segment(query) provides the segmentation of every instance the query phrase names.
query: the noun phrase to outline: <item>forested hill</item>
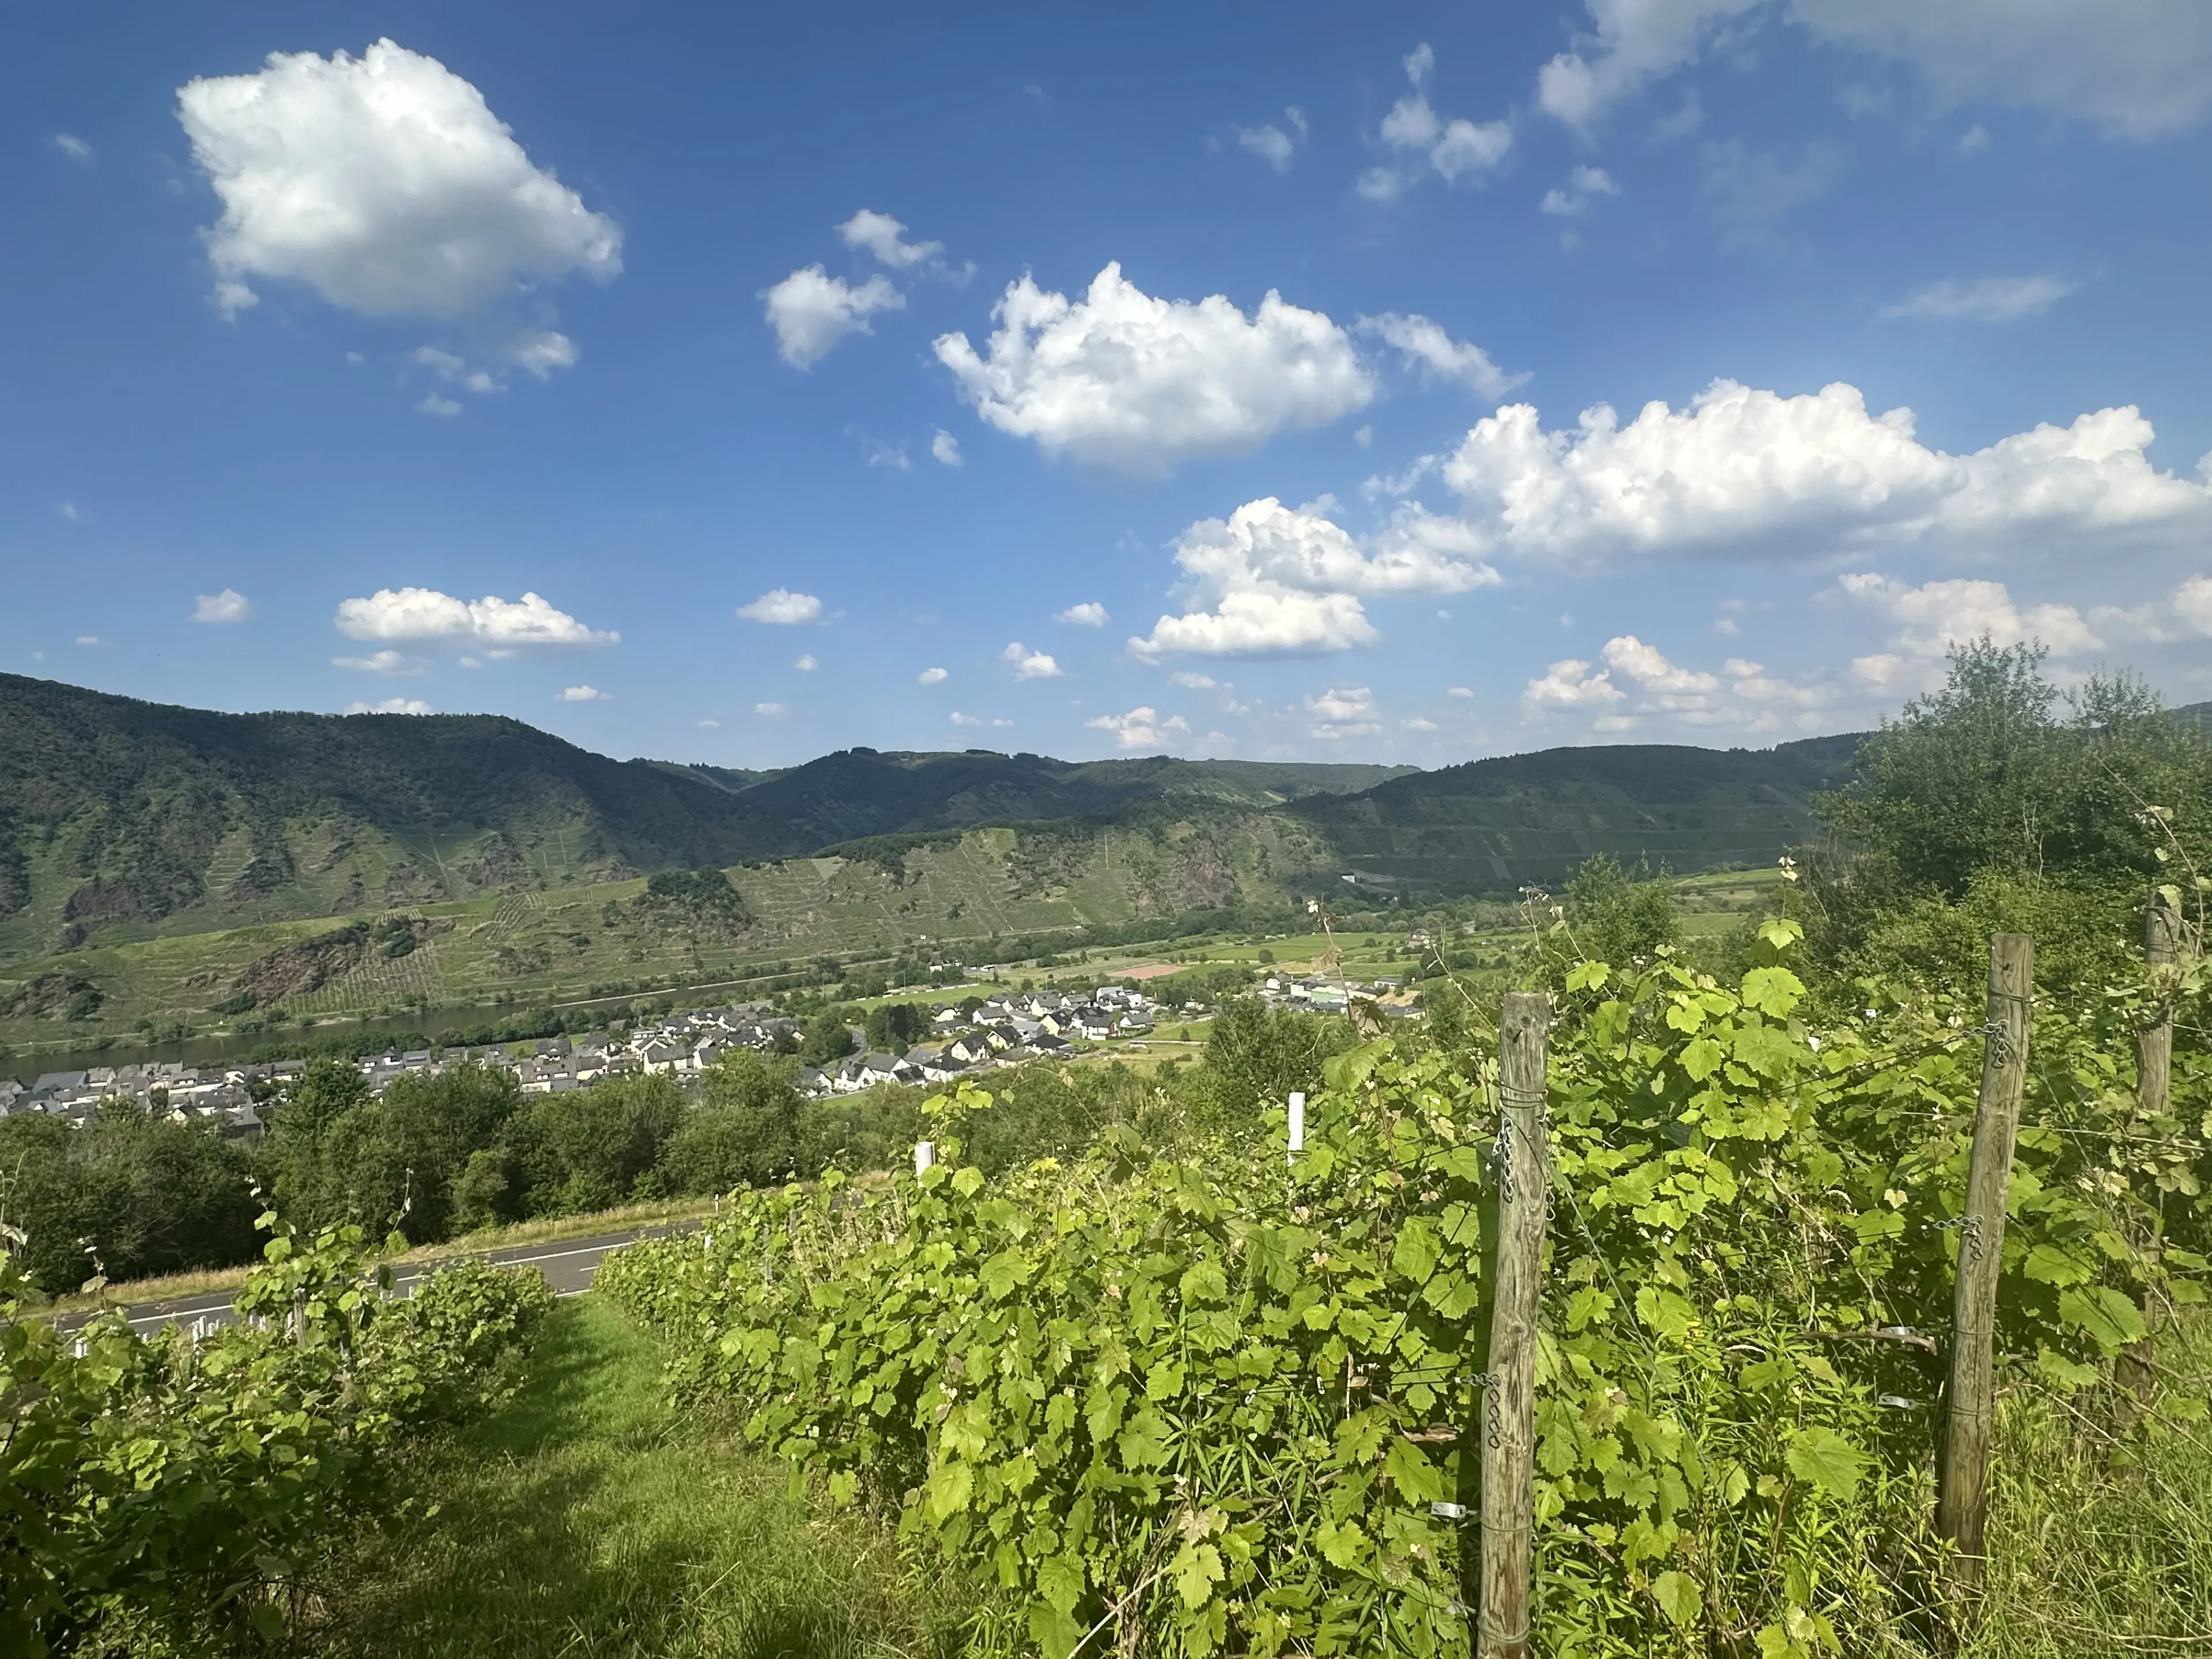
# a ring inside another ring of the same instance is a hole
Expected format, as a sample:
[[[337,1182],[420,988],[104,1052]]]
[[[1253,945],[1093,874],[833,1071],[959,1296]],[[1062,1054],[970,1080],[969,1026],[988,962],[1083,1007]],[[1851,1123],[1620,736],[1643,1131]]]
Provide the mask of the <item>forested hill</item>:
[[[1163,799],[1181,805],[1263,808],[1321,793],[1350,793],[1415,771],[1404,766],[1222,761],[1197,762],[1160,757],[1074,763],[1028,753],[1009,756],[983,750],[954,753],[900,753],[855,747],[775,774],[735,774],[702,766],[680,769],[719,782],[781,826],[785,854],[804,853],[865,836],[1112,814],[1140,803]]]
[[[1491,759],[1395,779],[1349,798],[1311,798],[1289,809],[1326,836],[1352,871],[1390,883],[1462,891],[1559,882],[1598,851],[1682,872],[1770,861],[1812,831],[1811,797],[1849,781],[1858,733],[1790,742],[1768,750],[1714,750],[1678,745],[1625,745],[1556,749]]]
[[[158,920],[200,910],[210,926],[443,897],[522,879],[588,880],[598,875],[742,860],[761,854],[749,817],[726,792],[643,762],[616,763],[512,719],[488,716],[226,714],[151,703],[15,676],[0,676],[0,939],[29,927],[42,942],[55,931]]]
[[[992,754],[889,755],[854,749],[782,771],[748,774],[600,757],[512,719],[490,716],[229,714],[156,704],[23,677],[0,675],[0,954],[72,945],[106,927],[187,931],[460,898],[481,891],[568,884],[681,866],[720,866],[806,854],[857,836],[1110,811],[1161,797],[1257,808],[1322,789],[1356,790],[1407,769],[1143,760],[1083,763]]]

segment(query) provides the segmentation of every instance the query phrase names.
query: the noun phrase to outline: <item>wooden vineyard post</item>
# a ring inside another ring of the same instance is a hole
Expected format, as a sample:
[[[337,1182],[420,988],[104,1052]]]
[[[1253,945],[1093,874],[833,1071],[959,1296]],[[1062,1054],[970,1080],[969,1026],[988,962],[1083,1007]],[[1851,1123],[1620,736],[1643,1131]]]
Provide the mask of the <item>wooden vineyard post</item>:
[[[1957,1547],[1946,1571],[1954,1604],[1969,1604],[1981,1588],[1985,1562],[1986,1491],[1994,1395],[1993,1339],[2009,1177],[2025,1084],[2033,991],[2033,941],[2023,934],[1996,934],[1991,938],[1984,1057],[1958,1255],[1946,1421],[1939,1477],[1937,1524],[1939,1534]]]
[[[1550,998],[1536,992],[1507,994],[1501,1015],[1496,1270],[1485,1419],[1477,1428],[1482,1449],[1478,1659],[1525,1659],[1529,1651],[1533,1514],[1534,1390],[1549,1176],[1545,1109]]]

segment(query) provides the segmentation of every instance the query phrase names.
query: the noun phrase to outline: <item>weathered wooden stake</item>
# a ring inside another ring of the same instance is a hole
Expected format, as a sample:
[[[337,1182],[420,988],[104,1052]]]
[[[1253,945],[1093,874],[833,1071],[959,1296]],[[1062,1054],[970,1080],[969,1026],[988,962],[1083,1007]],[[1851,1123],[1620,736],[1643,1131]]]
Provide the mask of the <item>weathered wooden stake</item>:
[[[1985,1562],[1986,1489],[1994,1397],[1993,1329],[2002,1255],[2008,1188],[2025,1084],[2033,991],[2033,941],[2024,934],[1996,934],[1991,939],[1984,1057],[1955,1280],[1950,1375],[1938,1497],[1937,1531],[1957,1546],[1947,1572],[1955,1601],[1970,1602],[1980,1589]]]
[[[1549,1178],[1545,1110],[1550,998],[1539,993],[1512,993],[1505,997],[1501,1018],[1496,1270],[1485,1420],[1479,1427],[1481,1462],[1481,1568],[1476,1651],[1480,1659],[1525,1659],[1528,1653],[1532,1561],[1533,1462],[1533,1400]]]

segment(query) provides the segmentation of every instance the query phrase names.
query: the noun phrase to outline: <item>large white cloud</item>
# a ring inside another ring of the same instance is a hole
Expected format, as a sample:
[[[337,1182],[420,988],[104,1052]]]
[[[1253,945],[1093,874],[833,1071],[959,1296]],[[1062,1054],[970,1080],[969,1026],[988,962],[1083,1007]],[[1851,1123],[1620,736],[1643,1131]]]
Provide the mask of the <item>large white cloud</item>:
[[[1679,411],[1655,400],[1625,427],[1605,404],[1585,410],[1574,431],[1543,431],[1534,405],[1511,404],[1476,425],[1443,468],[1445,481],[1462,496],[1473,546],[1585,566],[1612,557],[1727,554],[1806,562],[1929,540],[1967,555],[2059,544],[2085,533],[2121,538],[2203,528],[2212,495],[2203,484],[2155,471],[2144,453],[2154,432],[2134,407],[2086,413],[2067,427],[2043,425],[1962,456],[1920,444],[1910,409],[1870,414],[1858,389],[1840,383],[1795,398],[1719,380]]]
[[[179,119],[224,210],[206,237],[221,304],[231,313],[255,303],[254,279],[300,281],[331,303],[368,316],[465,317],[531,285],[575,272],[604,283],[621,270],[621,231],[549,172],[534,165],[473,85],[437,62],[384,39],[359,56],[273,53],[259,73],[193,80],[178,92]]]
[[[477,601],[465,601],[435,590],[406,587],[341,601],[335,623],[340,632],[354,639],[479,644],[497,654],[527,647],[602,646],[617,642],[620,636],[614,630],[594,630],[530,591],[516,602],[489,596]],[[362,659],[358,666],[383,667],[375,659]]]
[[[2141,139],[2160,137],[2195,125],[2212,106],[2212,9],[2191,0],[1791,0],[1790,15],[1837,44],[1895,58],[1912,65],[1947,105],[1972,100],[2046,109],[2087,120],[2110,135]]]
[[[793,271],[785,278],[761,292],[766,319],[775,334],[780,355],[795,368],[810,368],[848,335],[873,332],[867,319],[878,311],[902,309],[906,299],[887,278],[879,274],[856,286],[830,275],[818,263]]]
[[[1749,13],[1786,16],[1828,43],[1909,64],[1942,104],[1977,101],[2050,110],[2089,121],[2109,135],[2154,139],[2193,126],[2212,106],[2212,9],[2192,0],[1587,0],[1593,28],[1539,73],[1539,102],[1549,113],[1586,133],[1642,88],[1695,60],[1706,46],[1755,21]]]
[[[984,421],[1082,463],[1141,476],[1158,476],[1194,457],[1249,453],[1277,431],[1322,425],[1369,404],[1377,388],[1346,332],[1326,315],[1288,304],[1271,289],[1250,318],[1218,294],[1194,302],[1156,298],[1139,290],[1114,263],[1103,268],[1079,301],[1040,289],[1028,275],[1009,286],[992,313],[998,325],[980,355],[963,332],[938,338],[935,353]]]
[[[1986,637],[2001,647],[2038,641],[2062,658],[2101,650],[2106,641],[2073,605],[2052,603],[2023,607],[2015,602],[2005,584],[1990,580],[1942,580],[1915,585],[1881,573],[1860,572],[1839,576],[1835,592],[1850,604],[1882,617],[1897,629],[1887,649],[1854,659],[1852,671],[1861,683],[1873,690],[1898,695],[1927,689],[1942,681],[1943,659],[1953,647]],[[2099,613],[2123,625],[2135,614],[2106,611]]]
[[[1292,509],[1270,496],[1240,506],[1227,520],[1202,520],[1184,532],[1175,550],[1191,611],[1160,617],[1150,635],[1131,640],[1131,649],[1146,659],[1179,653],[1228,655],[1325,652],[1370,644],[1379,637],[1360,604],[1360,595],[1460,592],[1498,581],[1494,569],[1468,556],[1456,525],[1408,512],[1364,547],[1316,507]]]
[[[1139,707],[1124,714],[1100,716],[1084,722],[1087,727],[1112,732],[1121,750],[1158,749],[1169,747],[1191,735],[1187,720],[1182,715],[1162,716],[1150,705]]]
[[[1309,736],[1327,742],[1376,735],[1382,730],[1376,701],[1369,686],[1334,687],[1306,698],[1299,707],[1310,719]]]
[[[1526,683],[1522,705],[1532,714],[1596,711],[1595,729],[1609,732],[1630,731],[1648,719],[1660,717],[1692,726],[1729,727],[1759,732],[1816,726],[1840,694],[1830,684],[1796,683],[1773,675],[1760,663],[1740,658],[1728,658],[1719,673],[1683,666],[1634,635],[1609,638],[1601,652],[1602,669],[1577,659],[1554,662],[1543,675]]]

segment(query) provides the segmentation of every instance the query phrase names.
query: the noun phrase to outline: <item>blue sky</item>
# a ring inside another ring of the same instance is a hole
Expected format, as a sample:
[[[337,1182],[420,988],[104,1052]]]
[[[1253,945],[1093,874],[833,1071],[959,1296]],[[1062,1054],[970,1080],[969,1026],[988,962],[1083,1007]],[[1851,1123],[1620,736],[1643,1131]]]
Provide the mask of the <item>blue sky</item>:
[[[3,118],[10,332],[0,461],[0,668],[203,707],[506,712],[604,751],[761,766],[848,745],[1392,760],[1429,765],[1564,742],[1758,743],[1865,725],[1930,681],[1954,638],[2043,638],[2061,677],[2132,665],[2176,702],[2212,697],[2212,411],[2204,398],[2212,13],[2193,1],[1741,0],[1569,0],[1563,6],[838,8],[48,4],[14,15],[22,90]]]

